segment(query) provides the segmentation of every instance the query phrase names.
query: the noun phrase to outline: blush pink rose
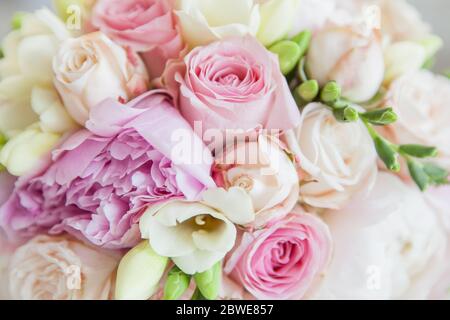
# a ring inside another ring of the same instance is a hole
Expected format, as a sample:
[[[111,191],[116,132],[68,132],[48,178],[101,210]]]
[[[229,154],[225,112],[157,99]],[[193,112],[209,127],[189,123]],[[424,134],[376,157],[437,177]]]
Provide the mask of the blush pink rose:
[[[331,251],[331,237],[328,227],[320,219],[313,215],[298,211],[264,229],[249,233],[244,233],[240,242],[226,261],[224,272],[229,274],[257,299],[300,299],[304,296],[327,265],[330,259]]]
[[[107,35],[114,41],[119,44],[141,54],[147,66],[151,79],[161,75],[168,60],[173,58],[177,58],[184,47],[183,41],[173,13],[172,0],[98,0],[93,9],[91,17],[91,23],[93,27],[98,29]]]
[[[300,122],[300,113],[288,87],[287,83],[280,71],[277,57],[268,51],[254,38],[250,36],[239,38],[233,38],[196,48],[189,53],[181,63],[175,63],[168,69],[164,76],[166,83],[178,97],[178,106],[182,114],[192,125],[196,122],[201,122],[203,130],[212,129],[233,129],[252,130],[259,128],[283,130],[295,127]]]
[[[71,136],[54,152],[52,163],[36,176],[20,178],[13,194],[0,209],[0,227],[13,239],[26,239],[43,232],[58,233],[66,231],[76,236],[87,240],[96,245],[108,248],[124,248],[133,247],[141,239],[137,224],[141,213],[148,205],[174,198],[183,198],[194,200],[207,187],[216,186],[210,175],[212,158],[209,152],[175,108],[167,95],[160,91],[151,91],[123,106],[113,99],[106,100],[92,109],[90,119],[87,124],[89,131],[84,129]],[[203,154],[202,161],[181,162],[173,151],[178,145],[171,135],[177,130],[183,130],[183,134],[196,146],[185,150],[193,155]]]

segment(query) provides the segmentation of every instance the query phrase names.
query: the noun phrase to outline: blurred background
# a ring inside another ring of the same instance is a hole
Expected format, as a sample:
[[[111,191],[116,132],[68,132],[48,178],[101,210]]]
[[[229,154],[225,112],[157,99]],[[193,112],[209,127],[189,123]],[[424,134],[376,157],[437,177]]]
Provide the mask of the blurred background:
[[[434,32],[444,39],[445,46],[439,53],[435,68],[437,72],[446,69],[450,69],[450,21],[448,16],[450,12],[450,0],[409,0],[409,2],[417,7],[426,21],[433,26]],[[51,6],[51,0],[0,0],[0,37],[2,37],[8,32],[10,25],[10,20],[13,12],[20,10],[31,10],[39,8],[43,6]]]

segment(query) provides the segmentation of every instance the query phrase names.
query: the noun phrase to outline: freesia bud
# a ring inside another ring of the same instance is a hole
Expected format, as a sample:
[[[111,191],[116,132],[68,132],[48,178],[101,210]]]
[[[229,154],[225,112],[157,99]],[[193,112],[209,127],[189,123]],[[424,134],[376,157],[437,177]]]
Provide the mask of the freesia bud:
[[[420,189],[421,191],[425,191],[427,188],[430,182],[430,180],[423,167],[423,165],[413,160],[408,160],[407,163],[410,174],[414,181]]]
[[[169,259],[156,254],[150,246],[149,242],[145,240],[128,252],[122,259],[119,265],[117,273],[115,297],[118,300],[145,300],[151,297],[157,290],[159,282],[163,275]]]
[[[341,96],[341,87],[334,81],[329,81],[323,88],[321,92],[321,100],[326,103],[332,103],[338,100]]]
[[[370,123],[374,125],[388,125],[394,123],[397,119],[397,115],[393,112],[392,108],[383,108],[385,109],[380,109],[372,111],[367,112],[362,114],[361,117],[366,120]]]
[[[11,26],[13,30],[15,30],[20,29],[22,25],[22,21],[25,15],[27,15],[27,13],[23,12],[15,12],[11,20]]]
[[[180,298],[189,286],[190,281],[191,277],[183,272],[176,266],[175,266],[169,271],[165,285],[164,292],[164,300],[176,300]]]
[[[312,35],[311,31],[307,30],[306,30],[304,31],[303,31],[298,34],[291,39],[294,42],[298,44],[301,50],[301,56],[303,56],[306,52],[309,46],[311,41]]]
[[[288,40],[284,40],[279,42],[272,46],[269,50],[274,53],[278,55],[281,72],[285,75],[289,74],[295,67],[298,63],[300,59],[302,54],[301,49],[297,43]]]
[[[433,147],[420,145],[412,144],[406,144],[408,145],[403,145],[399,146],[399,152],[417,158],[422,158],[435,157],[439,154],[437,148]]]
[[[49,153],[60,139],[60,135],[52,133],[43,132],[39,125],[35,124],[10,139],[3,147],[0,152],[0,163],[5,166],[11,175],[20,176],[30,172],[41,160],[45,155]]]
[[[400,164],[398,160],[398,155],[391,144],[383,138],[379,136],[375,136],[374,139],[375,147],[376,149],[378,154],[388,169],[393,172],[399,172],[400,170]]]
[[[334,80],[342,87],[342,96],[350,101],[358,103],[370,100],[378,91],[382,83],[384,76],[384,62],[380,31],[375,29],[362,33],[360,29],[354,26],[337,26],[331,25],[316,33],[311,41],[308,51],[306,62],[306,68],[310,77],[317,80],[322,87],[329,81]]]
[[[214,266],[207,270],[201,273],[194,274],[194,279],[200,292],[201,292],[202,296],[209,300],[213,300],[216,299],[219,293],[221,281],[222,271],[221,262],[217,262]]]
[[[300,97],[306,102],[310,102],[314,100],[317,96],[319,92],[319,85],[317,81],[315,80],[307,80],[309,81],[303,83],[299,86],[297,87],[296,91],[299,96]]]
[[[358,120],[359,118],[359,113],[352,107],[348,106],[344,108],[334,109],[333,112],[335,117],[338,121],[345,122],[354,122]]]
[[[68,18],[70,13],[69,10],[72,6],[76,6],[80,9],[84,8],[86,0],[53,0],[53,4],[59,17],[65,22]]]

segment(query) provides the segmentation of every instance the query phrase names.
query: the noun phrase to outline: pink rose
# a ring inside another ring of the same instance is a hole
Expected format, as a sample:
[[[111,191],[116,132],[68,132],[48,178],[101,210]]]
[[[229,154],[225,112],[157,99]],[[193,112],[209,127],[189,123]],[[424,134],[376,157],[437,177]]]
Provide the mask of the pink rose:
[[[310,214],[303,213],[299,211],[292,214],[265,229],[256,231],[252,233],[244,233],[241,241],[229,257],[224,268],[224,272],[231,275],[239,282],[257,299],[301,299],[327,265],[331,254],[331,237],[327,226],[318,218]]]
[[[11,299],[26,300],[105,300],[111,298],[111,290],[114,283],[115,271],[119,257],[110,253],[104,253],[77,241],[61,237],[38,236],[23,246],[18,248],[12,256],[9,267],[9,291]]]
[[[286,81],[280,71],[277,57],[265,49],[254,37],[246,37],[229,39],[193,49],[185,58],[183,62],[168,69],[166,75],[169,86],[173,75],[177,86],[172,88],[175,94],[179,91],[178,106],[183,116],[193,125],[196,121],[201,122],[203,129],[236,129],[251,130],[261,127],[268,129],[284,130],[295,127],[299,123],[300,114],[296,104],[290,92]]]
[[[177,58],[184,47],[183,41],[181,36],[173,14],[171,0],[98,0],[93,9],[91,20],[92,25],[110,37],[114,41],[123,46],[128,47],[134,51],[141,53],[146,64],[151,78],[157,77],[161,75],[168,60],[173,58]]]
[[[126,105],[121,104],[112,99],[107,100],[93,108],[90,119],[87,124],[89,130],[82,130],[69,137],[65,142],[53,155],[53,161],[49,167],[34,177],[19,180],[14,193],[0,209],[0,225],[11,237],[28,238],[38,233],[49,231],[55,233],[66,231],[80,237],[85,238],[96,245],[111,248],[124,248],[134,246],[140,238],[137,222],[141,213],[148,205],[176,197],[183,197],[193,200],[206,186],[211,187],[215,186],[210,174],[212,159],[209,152],[195,135],[189,125],[172,106],[170,98],[161,91],[152,91],[137,98]],[[186,148],[193,154],[204,154],[204,162],[179,162],[172,150],[178,145],[171,137],[175,130],[181,130],[199,148]]]

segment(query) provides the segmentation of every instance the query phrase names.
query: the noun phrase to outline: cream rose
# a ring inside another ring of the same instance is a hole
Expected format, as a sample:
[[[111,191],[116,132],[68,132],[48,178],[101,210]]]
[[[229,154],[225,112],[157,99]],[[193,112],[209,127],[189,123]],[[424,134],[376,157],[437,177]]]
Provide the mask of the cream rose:
[[[75,123],[66,112],[52,84],[52,60],[61,41],[67,39],[69,35],[63,23],[47,9],[43,9],[23,16],[20,28],[9,33],[3,41],[2,46],[4,56],[0,61],[0,131],[9,137],[24,129],[33,123],[39,122],[43,130],[56,133],[61,133],[75,128]]]
[[[54,133],[45,132],[40,128],[39,124],[34,124],[11,138],[5,146],[0,149],[0,164],[4,166],[12,175],[21,176],[30,172],[48,155],[58,142],[61,136]]]
[[[146,91],[148,84],[148,76],[142,61],[136,54],[127,51],[110,40],[107,36],[100,32],[95,32],[77,38],[69,39],[62,43],[53,61],[53,69],[55,77],[54,83],[68,111],[77,122],[83,125],[88,120],[90,109],[100,102],[108,98],[113,98],[125,102]]]
[[[325,85],[329,81],[336,80],[342,88],[343,97],[354,102],[363,102],[371,99],[378,91],[382,83],[384,76],[384,63],[382,41],[380,30],[376,28],[376,25],[372,26],[368,23],[367,25],[359,24],[353,24],[339,25],[331,23],[316,33],[313,37],[308,51],[306,63],[306,68],[309,75],[312,79],[316,79],[321,85]]]
[[[240,142],[230,147],[222,154],[216,155],[216,164],[213,170],[216,183],[228,190],[234,187],[239,187],[245,190],[251,198],[255,215],[255,219],[252,223],[254,226],[259,227],[274,219],[280,218],[288,214],[294,207],[298,199],[299,185],[299,181],[295,166],[284,150],[279,142],[274,137],[260,136],[256,141],[246,142]]]
[[[415,186],[405,184],[397,177],[389,173],[381,173],[378,177],[373,193],[366,199],[355,198],[349,206],[339,211],[330,211],[322,216],[330,229],[334,244],[334,255],[320,289],[312,298],[321,299],[426,299],[440,275],[440,270],[447,261],[444,256],[446,238],[434,211],[426,203],[422,195]]]
[[[30,300],[34,299],[43,300],[101,300],[110,298],[117,262],[117,257],[101,252],[82,243],[74,240],[58,237],[38,236],[23,246],[18,248],[12,256],[9,268],[10,294],[13,299]]]
[[[156,253],[162,256],[172,258],[173,262],[184,272],[190,274],[206,271],[223,258],[233,248],[236,237],[236,229],[233,223],[240,224],[247,224],[255,218],[251,200],[243,188],[235,187],[227,191],[219,188],[206,190],[203,194],[203,202],[189,202],[182,200],[171,201],[151,207],[144,213],[140,220],[141,235],[143,239],[149,239],[150,245]]]
[[[383,130],[395,143],[402,144],[418,144],[434,146],[438,148],[439,153],[435,161],[450,171],[450,129],[449,125],[450,121],[450,109],[448,106],[450,99],[450,83],[449,79],[434,74],[425,70],[419,70],[405,75],[392,83],[386,97],[384,104],[391,106],[398,116],[398,121]]]
[[[315,207],[336,209],[341,207],[353,197],[358,194],[370,192],[377,173],[377,155],[371,138],[362,122],[346,123],[338,122],[328,107],[318,103],[310,103],[302,112],[300,125],[296,130],[287,132],[286,137],[289,147],[295,155],[300,167],[305,174],[301,182],[300,191],[300,200]]]

